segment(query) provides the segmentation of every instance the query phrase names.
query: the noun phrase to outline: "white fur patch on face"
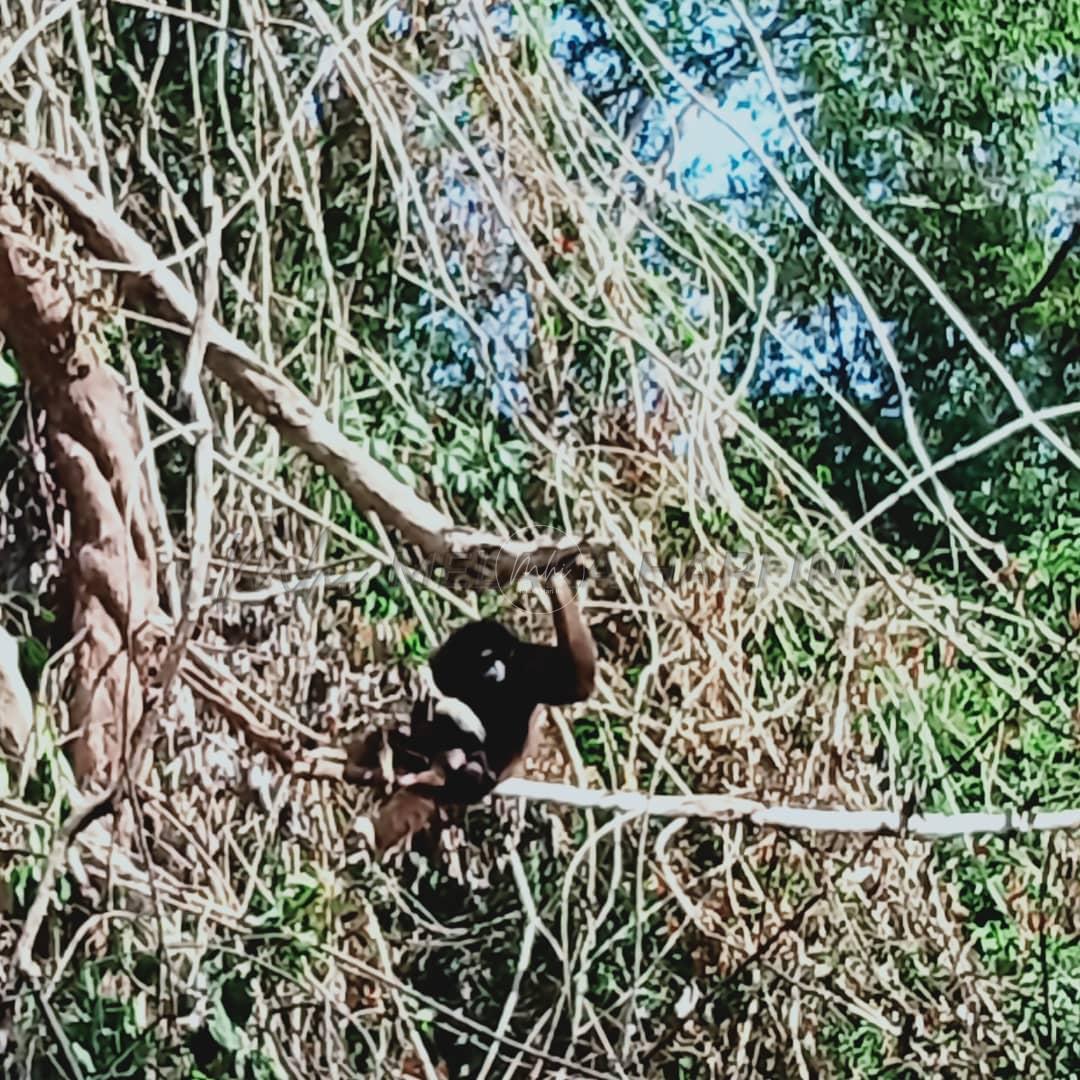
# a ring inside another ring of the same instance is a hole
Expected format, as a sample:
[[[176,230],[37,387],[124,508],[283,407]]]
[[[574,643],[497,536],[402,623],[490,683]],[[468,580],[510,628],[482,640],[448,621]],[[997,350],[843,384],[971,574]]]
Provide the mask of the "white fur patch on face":
[[[497,682],[503,682],[506,676],[506,664],[501,660],[495,660],[491,665],[484,673],[484,678],[490,678]]]

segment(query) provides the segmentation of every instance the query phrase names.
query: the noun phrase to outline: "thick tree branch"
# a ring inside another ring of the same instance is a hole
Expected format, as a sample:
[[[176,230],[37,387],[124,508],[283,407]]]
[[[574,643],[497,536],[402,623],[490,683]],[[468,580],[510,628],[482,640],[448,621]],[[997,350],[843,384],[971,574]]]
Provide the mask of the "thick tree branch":
[[[72,745],[73,768],[80,783],[109,788],[116,783],[132,731],[142,715],[156,633],[151,618],[157,611],[156,556],[148,525],[148,496],[137,450],[139,442],[125,395],[84,325],[86,314],[75,296],[77,275],[69,275],[39,250],[39,239],[24,212],[11,203],[0,206],[0,329],[15,352],[37,402],[46,410],[51,455],[72,517],[66,579],[71,605],[71,630],[75,639],[73,685],[69,706],[71,727],[78,734]]]
[[[578,543],[565,537],[526,542],[510,540],[482,530],[459,527],[351,441],[301,392],[280,374],[262,363],[253,351],[214,320],[208,320],[206,364],[245,403],[275,427],[286,440],[328,471],[362,511],[371,510],[429,557],[445,566],[480,568],[482,578],[497,577],[503,584],[529,571],[544,570],[570,561],[581,551]],[[191,329],[195,325],[199,303],[176,274],[162,264],[148,244],[126,223],[83,174],[16,143],[0,140],[0,158],[19,166],[38,188],[63,204],[88,246],[98,257],[125,268],[120,280],[126,295],[161,318]]]

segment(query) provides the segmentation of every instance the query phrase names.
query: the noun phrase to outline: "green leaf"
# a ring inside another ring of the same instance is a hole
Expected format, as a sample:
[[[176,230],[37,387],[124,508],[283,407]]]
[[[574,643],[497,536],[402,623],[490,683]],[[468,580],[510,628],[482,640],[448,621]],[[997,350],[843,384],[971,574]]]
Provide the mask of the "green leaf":
[[[48,648],[35,638],[29,636],[20,640],[20,661],[27,674],[36,677],[40,676],[49,658]]]
[[[215,1042],[224,1049],[234,1052],[240,1049],[242,1045],[242,1032],[235,1026],[221,997],[217,996],[213,1011],[208,1023],[208,1029]]]
[[[18,386],[21,380],[20,374],[17,368],[11,363],[7,361],[4,357],[0,356],[0,389],[9,389]]]
[[[95,1063],[93,1059],[86,1049],[77,1042],[71,1041],[69,1044],[72,1054],[86,1071],[88,1075],[93,1075],[96,1071]]]

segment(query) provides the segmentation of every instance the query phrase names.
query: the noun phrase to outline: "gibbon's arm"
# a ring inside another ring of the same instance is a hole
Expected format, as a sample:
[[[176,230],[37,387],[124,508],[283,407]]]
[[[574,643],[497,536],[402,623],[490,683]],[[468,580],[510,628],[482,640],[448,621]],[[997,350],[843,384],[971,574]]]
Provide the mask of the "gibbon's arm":
[[[547,705],[563,705],[586,700],[593,693],[595,682],[596,647],[591,633],[583,619],[572,588],[564,575],[557,573],[550,578],[549,592],[557,642],[555,646],[535,646],[531,658],[534,668],[534,684],[538,701]]]
[[[376,817],[373,826],[376,851],[381,858],[391,849],[408,840],[415,834],[426,828],[436,815],[437,806],[434,800],[407,788],[400,788],[391,797]]]

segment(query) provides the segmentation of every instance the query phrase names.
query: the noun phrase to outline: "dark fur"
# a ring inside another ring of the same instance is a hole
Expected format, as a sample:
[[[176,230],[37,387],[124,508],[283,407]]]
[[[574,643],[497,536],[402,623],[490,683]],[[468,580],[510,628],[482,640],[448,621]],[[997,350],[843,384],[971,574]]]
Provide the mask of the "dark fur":
[[[560,581],[555,588],[554,619],[558,644],[551,647],[524,642],[499,623],[491,620],[472,622],[455,631],[429,661],[435,684],[443,695],[461,700],[475,712],[486,733],[482,744],[438,711],[438,703],[423,698],[414,704],[407,731],[389,735],[396,772],[413,772],[417,781],[394,796],[383,810],[375,826],[378,850],[383,851],[415,832],[434,814],[438,804],[467,804],[480,801],[518,765],[528,742],[532,720],[539,704],[560,705],[586,699],[592,691],[595,665],[595,646],[568,585]],[[501,680],[491,673],[501,669]]]

